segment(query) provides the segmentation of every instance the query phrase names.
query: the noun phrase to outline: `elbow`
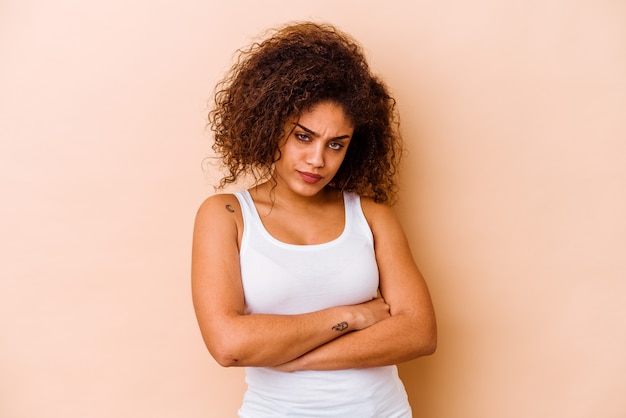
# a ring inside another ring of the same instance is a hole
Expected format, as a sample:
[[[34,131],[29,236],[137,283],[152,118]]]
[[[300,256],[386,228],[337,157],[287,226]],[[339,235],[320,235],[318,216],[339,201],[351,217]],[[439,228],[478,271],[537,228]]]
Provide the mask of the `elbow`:
[[[242,366],[241,355],[239,355],[239,351],[236,345],[226,343],[222,341],[213,341],[209,342],[207,341],[206,345],[211,355],[218,364],[223,367],[233,367]]]
[[[211,353],[213,357],[220,366],[225,367],[235,367],[240,365],[238,359],[232,356],[226,355],[222,355]]]
[[[407,334],[406,345],[410,360],[431,355],[435,353],[438,345],[437,328],[436,322],[434,320],[421,321],[417,321],[411,324],[411,332]]]
[[[436,335],[434,335],[426,340],[424,343],[422,348],[423,356],[428,356],[434,354],[437,348],[437,339]]]
[[[437,348],[437,330],[435,325],[433,324],[430,331],[424,337],[422,343],[423,356],[426,356],[434,354]]]
[[[208,349],[212,356],[219,365],[223,367],[234,367],[241,366],[238,356],[232,354],[228,351],[217,349]]]
[[[434,354],[437,348],[438,340],[437,324],[433,314],[431,319],[423,323],[422,329],[423,331],[420,339],[421,341],[421,356],[428,356]]]
[[[421,338],[416,340],[410,352],[409,356],[409,360],[411,360],[422,357],[429,356],[435,353],[437,346],[437,342],[436,338]]]
[[[437,334],[436,329],[432,329],[427,332],[419,333],[415,334],[413,349],[413,354],[415,358],[427,356],[434,354],[437,348]]]

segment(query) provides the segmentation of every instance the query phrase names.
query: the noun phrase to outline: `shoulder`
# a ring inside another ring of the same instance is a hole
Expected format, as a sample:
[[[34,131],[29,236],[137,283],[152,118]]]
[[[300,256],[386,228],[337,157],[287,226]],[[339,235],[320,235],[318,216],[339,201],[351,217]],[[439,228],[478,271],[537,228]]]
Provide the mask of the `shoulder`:
[[[364,215],[372,229],[379,224],[388,222],[396,219],[395,213],[392,207],[385,203],[379,203],[368,197],[360,197],[361,207]]]
[[[226,214],[240,212],[240,206],[239,201],[235,195],[230,193],[226,194],[216,194],[209,197],[201,203],[197,213],[197,217],[203,217],[208,215],[221,217]]]
[[[239,201],[236,196],[232,193],[219,193],[221,194],[216,194],[209,197],[202,202],[197,212],[210,211],[214,210],[220,207],[224,209],[226,205],[235,206],[239,209]]]
[[[239,201],[234,194],[217,194],[209,197],[200,204],[196,215],[195,226],[196,232],[207,230],[220,231],[226,233],[230,231],[237,233],[241,228],[243,220]]]

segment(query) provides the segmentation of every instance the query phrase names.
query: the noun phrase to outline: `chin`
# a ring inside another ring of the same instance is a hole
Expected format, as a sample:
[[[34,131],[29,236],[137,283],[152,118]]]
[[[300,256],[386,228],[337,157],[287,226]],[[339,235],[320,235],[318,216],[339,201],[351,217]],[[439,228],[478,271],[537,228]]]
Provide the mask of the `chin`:
[[[296,192],[302,196],[307,197],[313,197],[320,193],[320,192],[324,190],[324,187],[320,188],[309,188],[301,189],[297,191]]]
[[[316,195],[325,189],[327,185],[325,184],[311,184],[305,183],[303,184],[301,183],[292,188],[293,191],[298,194],[305,197],[312,197]]]

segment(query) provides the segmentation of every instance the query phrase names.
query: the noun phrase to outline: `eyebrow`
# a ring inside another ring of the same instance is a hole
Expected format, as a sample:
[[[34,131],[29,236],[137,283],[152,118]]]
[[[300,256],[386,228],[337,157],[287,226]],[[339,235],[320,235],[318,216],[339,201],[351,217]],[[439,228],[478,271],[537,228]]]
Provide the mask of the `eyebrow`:
[[[320,134],[319,134],[308,128],[296,122],[295,125],[299,127],[308,133],[316,137],[320,137]],[[329,139],[333,140],[340,140],[349,139],[351,135],[341,135],[343,136],[339,136],[332,138]]]

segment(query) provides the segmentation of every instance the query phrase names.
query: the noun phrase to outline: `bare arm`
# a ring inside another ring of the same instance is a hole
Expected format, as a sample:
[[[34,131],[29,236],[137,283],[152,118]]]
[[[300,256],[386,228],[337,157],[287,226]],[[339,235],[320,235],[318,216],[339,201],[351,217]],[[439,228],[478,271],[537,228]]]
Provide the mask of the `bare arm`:
[[[426,284],[413,260],[405,235],[391,208],[364,200],[363,205],[364,211],[370,223],[375,239],[376,255],[380,273],[380,291],[390,308],[390,317],[367,328],[344,335],[290,362],[276,368],[284,371],[303,370],[328,370],[352,368],[374,367],[395,364],[433,353],[436,348],[436,325],[434,311]]]
[[[194,231],[192,258],[192,292],[195,311],[206,346],[215,359],[223,366],[273,366],[288,362],[318,347],[351,331],[363,329],[389,316],[389,308],[381,298],[360,305],[335,307],[302,315],[263,315],[246,313],[239,261],[239,241],[243,225],[238,200],[232,195],[216,195],[206,200],[198,211]]]

